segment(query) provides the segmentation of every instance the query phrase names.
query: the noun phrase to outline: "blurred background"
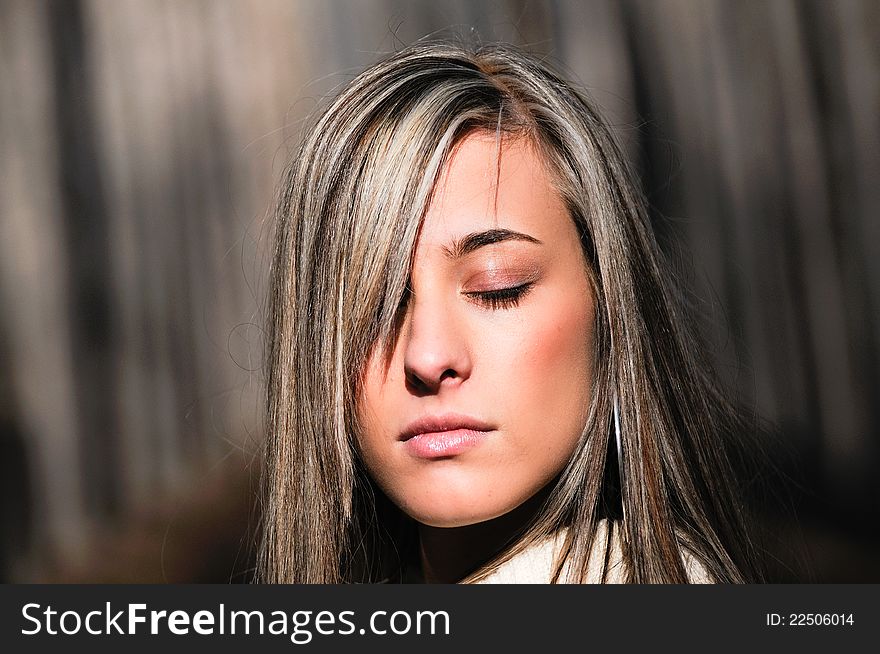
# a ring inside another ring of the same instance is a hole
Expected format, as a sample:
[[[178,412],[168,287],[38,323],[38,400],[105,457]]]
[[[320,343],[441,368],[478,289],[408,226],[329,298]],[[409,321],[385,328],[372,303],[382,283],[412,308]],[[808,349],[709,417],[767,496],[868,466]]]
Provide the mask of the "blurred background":
[[[770,425],[766,438],[768,494],[759,518],[770,528],[773,577],[776,581],[880,582],[880,164],[880,2],[866,1],[576,0],[370,0],[1,0],[0,13],[0,581],[240,582],[250,580],[262,420],[262,317],[276,184],[307,117],[332,91],[384,54],[427,35],[456,36],[468,42],[512,41],[539,55],[587,90],[608,118],[640,176],[662,242],[687,260],[699,306],[715,325],[707,332],[720,373],[739,399]]]

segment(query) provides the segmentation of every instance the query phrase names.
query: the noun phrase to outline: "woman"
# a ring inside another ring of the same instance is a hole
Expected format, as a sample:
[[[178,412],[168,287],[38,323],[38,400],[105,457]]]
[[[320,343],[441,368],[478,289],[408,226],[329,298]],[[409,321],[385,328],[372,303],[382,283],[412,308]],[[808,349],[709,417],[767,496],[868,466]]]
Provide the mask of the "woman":
[[[463,581],[684,583],[690,581],[746,582],[757,579],[753,554],[726,450],[736,419],[707,371],[651,231],[643,205],[608,130],[584,98],[533,58],[505,45],[472,50],[442,43],[412,46],[361,73],[331,102],[305,136],[284,184],[271,279],[267,461],[261,570],[264,581],[306,583],[401,581],[452,582]]]

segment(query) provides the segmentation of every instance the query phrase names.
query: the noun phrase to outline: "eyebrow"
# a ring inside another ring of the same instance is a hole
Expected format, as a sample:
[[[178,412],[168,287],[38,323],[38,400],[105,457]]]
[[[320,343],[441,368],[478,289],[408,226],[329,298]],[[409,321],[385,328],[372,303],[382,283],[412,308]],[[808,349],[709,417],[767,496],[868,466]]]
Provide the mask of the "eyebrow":
[[[492,229],[484,231],[471,233],[459,239],[453,240],[451,247],[446,246],[442,248],[447,257],[453,259],[461,258],[482,247],[493,244],[511,240],[523,241],[541,245],[541,241],[527,234],[507,229]]]

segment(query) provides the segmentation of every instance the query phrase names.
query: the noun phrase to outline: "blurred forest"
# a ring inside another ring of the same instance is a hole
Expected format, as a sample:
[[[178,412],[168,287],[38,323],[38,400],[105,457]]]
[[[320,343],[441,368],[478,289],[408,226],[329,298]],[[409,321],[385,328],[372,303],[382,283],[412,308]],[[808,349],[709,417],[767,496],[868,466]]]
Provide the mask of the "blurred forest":
[[[760,518],[769,527],[774,581],[880,582],[880,378],[880,4],[874,0],[735,2],[719,0],[259,0],[1,0],[0,13],[0,581],[249,581],[262,424],[262,317],[276,184],[310,111],[366,65],[406,43],[434,35],[474,42],[511,41],[535,52],[587,90],[609,119],[640,175],[662,244],[685,258],[698,304],[714,326],[707,331],[719,371],[740,401],[769,425],[764,451],[778,471],[768,471]]]

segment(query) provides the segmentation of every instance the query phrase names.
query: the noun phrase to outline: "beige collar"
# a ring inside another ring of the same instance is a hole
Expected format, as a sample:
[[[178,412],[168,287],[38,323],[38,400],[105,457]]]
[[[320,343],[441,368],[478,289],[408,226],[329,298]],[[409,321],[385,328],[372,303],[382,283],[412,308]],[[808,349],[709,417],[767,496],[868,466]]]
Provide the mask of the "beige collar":
[[[500,565],[496,570],[475,583],[490,584],[549,584],[558,557],[564,544],[566,533],[564,529],[556,535],[526,549]],[[600,583],[604,550],[609,524],[603,519],[598,523],[588,566],[587,583]],[[623,583],[625,578],[619,537],[615,537],[611,545],[612,549],[609,560],[608,583]],[[570,572],[567,564],[563,569],[560,579],[561,583],[570,583]]]
[[[549,538],[526,549],[500,565],[496,570],[475,583],[488,584],[545,584],[550,583],[553,570],[564,543],[566,532],[562,531],[554,537]],[[602,565],[605,555],[604,546],[608,533],[608,522],[603,519],[598,524],[591,551],[587,575],[587,583],[602,583]],[[619,529],[614,529],[614,536],[611,543],[606,583],[618,584],[626,581]],[[682,549],[682,557],[690,583],[713,583],[712,578],[704,566],[685,549]],[[565,565],[559,579],[563,583],[571,583],[569,566]]]

